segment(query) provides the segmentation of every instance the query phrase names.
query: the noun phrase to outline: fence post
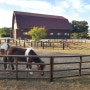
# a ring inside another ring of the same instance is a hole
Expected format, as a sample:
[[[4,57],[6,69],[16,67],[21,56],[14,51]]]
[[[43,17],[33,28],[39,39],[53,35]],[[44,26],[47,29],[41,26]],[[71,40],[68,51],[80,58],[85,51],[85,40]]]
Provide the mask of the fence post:
[[[43,50],[44,48],[44,41],[43,43]]]
[[[18,79],[18,60],[16,60],[16,79]]]
[[[50,60],[50,80],[48,81],[52,82],[53,80],[53,65],[54,59],[51,55]]]
[[[54,42],[52,42],[53,44],[53,50],[54,48]]]
[[[6,42],[8,41],[5,39],[4,39],[6,44]]]
[[[19,39],[19,46],[20,44],[20,37]]]
[[[65,48],[65,44],[63,40],[62,47],[63,45],[63,51]]]
[[[80,60],[79,67],[79,76],[81,76],[81,72],[82,62],[82,56],[80,56]]]
[[[17,45],[17,40],[16,42],[16,47]]]
[[[52,42],[48,42],[50,43],[50,48],[52,46]]]
[[[33,45],[32,44],[32,40],[30,43],[31,43],[31,48]]]
[[[24,42],[24,49],[25,47],[25,40]]]
[[[42,48],[43,45],[41,44],[43,44],[41,40],[40,44],[42,45],[40,45]]]
[[[38,43],[40,42],[37,42],[37,46],[38,48]]]

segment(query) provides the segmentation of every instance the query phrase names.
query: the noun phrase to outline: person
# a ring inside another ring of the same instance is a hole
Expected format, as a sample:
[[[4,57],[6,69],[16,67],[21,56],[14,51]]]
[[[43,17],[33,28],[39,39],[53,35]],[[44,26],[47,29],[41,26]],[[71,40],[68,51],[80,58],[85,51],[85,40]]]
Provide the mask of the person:
[[[1,50],[6,54],[7,51],[10,46],[9,45],[10,40],[8,39],[7,38],[7,43],[2,44],[1,46]]]
[[[8,50],[10,46],[9,45],[10,40],[8,39],[7,38],[7,43],[2,44],[0,50],[1,55],[7,55],[7,50]],[[2,57],[3,62],[6,62],[7,62],[7,57]],[[7,64],[5,63],[4,66],[5,71],[7,68]]]

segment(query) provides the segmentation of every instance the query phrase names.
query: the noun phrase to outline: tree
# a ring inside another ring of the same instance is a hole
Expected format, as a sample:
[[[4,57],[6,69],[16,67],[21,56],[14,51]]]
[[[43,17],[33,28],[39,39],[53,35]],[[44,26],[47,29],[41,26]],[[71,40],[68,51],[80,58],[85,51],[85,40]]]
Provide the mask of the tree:
[[[38,41],[43,38],[47,35],[45,28],[41,27],[40,28],[38,27],[34,27],[28,31],[28,35],[30,35],[31,36],[33,40]]]
[[[74,36],[77,36],[76,38],[85,38],[89,35],[87,34],[88,32],[88,26],[89,28],[88,23],[87,21],[79,21],[73,20],[72,23],[73,30],[72,33],[72,37],[74,33]],[[75,35],[75,34],[76,34],[77,35]]]
[[[10,37],[10,28],[4,27],[5,28],[0,28],[0,37]]]

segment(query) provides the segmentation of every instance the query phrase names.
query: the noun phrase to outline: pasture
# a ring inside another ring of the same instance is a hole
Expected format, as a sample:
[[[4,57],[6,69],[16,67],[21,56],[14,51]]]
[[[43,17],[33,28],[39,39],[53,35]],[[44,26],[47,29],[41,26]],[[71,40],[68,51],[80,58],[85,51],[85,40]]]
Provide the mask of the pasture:
[[[54,79],[54,82],[48,82],[48,80],[42,79],[26,79],[22,80],[22,79],[17,80],[13,79],[1,79],[0,82],[0,89],[3,90],[68,90],[66,89],[71,90],[89,90],[90,88],[90,75],[89,75],[88,76],[84,76],[72,77],[62,78],[58,78]],[[85,44],[76,45],[65,48],[65,50],[58,48],[50,48],[48,47],[44,49],[40,48],[36,48],[35,46],[35,50],[38,54],[39,55],[46,55],[44,56],[51,55],[73,55],[84,54],[88,54],[90,55],[90,44],[87,44],[83,43]],[[65,61],[63,62],[68,62],[72,60],[72,61],[76,61],[79,59],[77,58],[60,58],[59,60],[57,59],[54,61],[58,62]],[[67,66],[65,65],[61,66],[55,65],[54,69],[62,68],[60,69],[65,68],[63,69],[67,68],[71,68],[76,67],[77,69],[78,65],[67,65]],[[70,72],[66,71],[67,72],[61,72],[63,73],[59,72],[58,72],[53,75],[65,75],[63,74],[69,75],[69,74],[71,75],[75,73],[78,73],[78,71],[74,72]],[[6,73],[2,73],[2,76],[6,77],[9,76],[11,77],[14,73],[13,72],[9,73],[5,72]],[[33,77],[37,75],[37,77],[40,77],[38,73],[34,73],[34,75],[29,77]],[[84,65],[83,63],[83,67],[87,67],[86,66],[90,67],[90,64]],[[89,59],[90,61],[90,57],[89,58],[85,57],[84,59],[88,61]],[[89,74],[90,74],[90,69],[85,71],[86,73],[89,72]],[[48,60],[44,60],[46,63],[50,61],[46,58],[44,58]],[[50,66],[46,66],[46,71],[49,67]],[[48,76],[48,73],[45,73],[45,76]],[[4,66],[0,66],[0,70],[2,67]],[[21,69],[23,68],[21,67],[20,67]],[[23,75],[25,75],[24,73]],[[34,68],[35,70],[35,67]]]

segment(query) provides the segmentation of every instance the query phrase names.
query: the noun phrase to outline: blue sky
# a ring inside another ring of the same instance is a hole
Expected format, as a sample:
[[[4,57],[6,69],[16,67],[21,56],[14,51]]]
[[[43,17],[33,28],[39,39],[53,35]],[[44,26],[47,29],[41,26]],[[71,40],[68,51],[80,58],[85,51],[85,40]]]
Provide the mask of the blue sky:
[[[12,25],[12,19],[13,11],[20,11],[27,12],[36,13],[47,14],[54,15],[63,16],[69,20],[71,22],[72,20],[76,20],[80,21],[84,20],[88,22],[89,27],[90,29],[90,0],[0,0],[0,28],[3,27],[11,27]]]

